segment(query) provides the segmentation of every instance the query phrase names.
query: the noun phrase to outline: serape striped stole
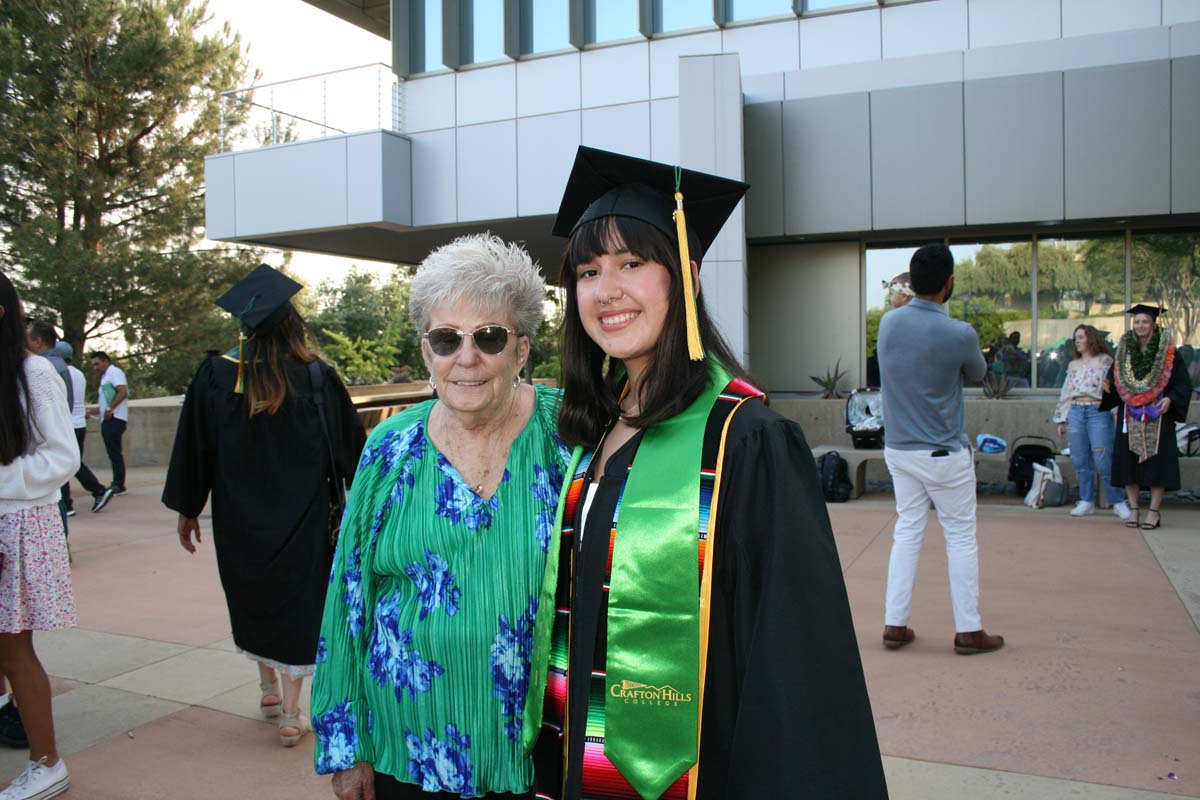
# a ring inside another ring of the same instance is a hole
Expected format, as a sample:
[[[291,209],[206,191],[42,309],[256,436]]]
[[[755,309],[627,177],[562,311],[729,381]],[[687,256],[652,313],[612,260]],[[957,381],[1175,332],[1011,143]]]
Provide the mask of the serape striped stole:
[[[747,399],[764,396],[762,391],[735,377],[719,395],[709,414],[702,448],[698,528],[697,571],[701,597],[700,676],[701,698],[697,711],[702,715],[704,674],[707,657],[707,631],[711,570],[705,571],[711,522],[715,519],[720,486],[719,474],[728,424],[738,406]],[[584,722],[584,751],[581,800],[635,800],[638,794],[605,755],[605,711],[606,677],[604,656],[598,653],[590,675],[587,718]],[[578,725],[578,720],[566,721],[571,607],[571,582],[560,581],[557,592],[543,714],[543,736],[553,735],[566,746],[565,731]],[[571,481],[566,497],[559,554],[559,575],[570,575],[574,580],[574,557],[579,513],[589,468],[594,456],[593,452],[583,456]],[[600,614],[607,615],[607,601],[621,502],[618,498],[610,530]],[[686,800],[694,796],[698,765],[679,777],[661,797],[665,800]]]

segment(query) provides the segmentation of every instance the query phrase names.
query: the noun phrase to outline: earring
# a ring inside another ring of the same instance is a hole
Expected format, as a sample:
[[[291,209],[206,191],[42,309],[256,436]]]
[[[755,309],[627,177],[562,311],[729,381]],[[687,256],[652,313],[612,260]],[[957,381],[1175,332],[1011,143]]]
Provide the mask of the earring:
[[[512,386],[514,390],[518,389],[522,383],[522,379],[519,371],[514,377]]]
[[[434,377],[432,373],[428,379],[428,383],[430,387],[431,391],[436,392],[437,388],[436,382]]]

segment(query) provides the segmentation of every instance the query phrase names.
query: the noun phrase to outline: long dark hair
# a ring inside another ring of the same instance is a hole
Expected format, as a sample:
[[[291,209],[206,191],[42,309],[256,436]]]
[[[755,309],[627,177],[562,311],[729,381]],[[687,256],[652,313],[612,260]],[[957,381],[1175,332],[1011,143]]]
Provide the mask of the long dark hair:
[[[245,394],[250,417],[263,412],[273,415],[282,407],[287,398],[289,388],[286,373],[286,363],[289,358],[301,364],[313,362],[317,357],[308,346],[308,332],[304,320],[289,302],[287,312],[281,321],[266,331],[256,332],[247,340],[243,360]]]
[[[709,384],[709,370],[705,361],[692,361],[688,357],[680,259],[674,241],[647,223],[627,217],[607,216],[584,224],[571,236],[564,256],[560,279],[566,298],[560,337],[563,397],[559,418],[559,433],[567,445],[593,445],[620,413],[619,402],[624,373],[622,363],[609,357],[588,335],[582,324],[576,293],[576,267],[602,255],[627,251],[643,260],[656,262],[666,267],[670,276],[668,311],[652,359],[640,387],[639,416],[624,419],[634,428],[645,428],[683,412]],[[702,293],[696,301],[701,341],[707,355],[717,360],[736,377],[749,378],[708,316]]]
[[[28,384],[24,369],[24,360],[27,356],[26,330],[20,301],[15,288],[7,276],[0,271],[0,305],[3,309],[3,316],[0,320],[0,421],[0,465],[6,465],[25,454],[33,437],[30,414],[27,410],[31,401]]]

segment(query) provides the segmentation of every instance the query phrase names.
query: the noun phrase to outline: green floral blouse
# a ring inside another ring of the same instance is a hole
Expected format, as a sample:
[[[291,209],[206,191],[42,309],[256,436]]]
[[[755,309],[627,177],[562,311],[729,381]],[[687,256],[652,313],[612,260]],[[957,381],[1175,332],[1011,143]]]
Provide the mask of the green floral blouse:
[[[512,445],[500,485],[491,499],[478,497],[426,436],[432,400],[384,421],[372,433],[358,465],[333,566],[322,623],[312,695],[315,769],[322,774],[350,768],[358,761],[372,762],[376,770],[424,788],[472,797],[491,792],[525,792],[532,783],[532,764],[522,753],[520,735],[539,592],[562,479],[570,455],[556,434],[558,391],[537,386],[534,414]]]

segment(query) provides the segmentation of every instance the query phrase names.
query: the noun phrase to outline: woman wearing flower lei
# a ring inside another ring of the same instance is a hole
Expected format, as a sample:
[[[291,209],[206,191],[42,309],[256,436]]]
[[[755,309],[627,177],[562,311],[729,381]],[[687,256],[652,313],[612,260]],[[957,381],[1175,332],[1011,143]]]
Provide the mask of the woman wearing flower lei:
[[[1132,513],[1126,527],[1156,530],[1161,524],[1160,508],[1165,491],[1178,489],[1180,485],[1179,457],[1173,426],[1163,422],[1185,421],[1192,388],[1185,367],[1176,360],[1171,330],[1157,326],[1157,318],[1165,309],[1138,303],[1127,311],[1132,317],[1132,329],[1123,336],[1118,347],[1117,356],[1106,380],[1100,410],[1118,407],[1118,424],[1114,438],[1112,470],[1112,485],[1124,486]],[[1139,504],[1142,486],[1150,487],[1150,504],[1146,520],[1140,521]]]

